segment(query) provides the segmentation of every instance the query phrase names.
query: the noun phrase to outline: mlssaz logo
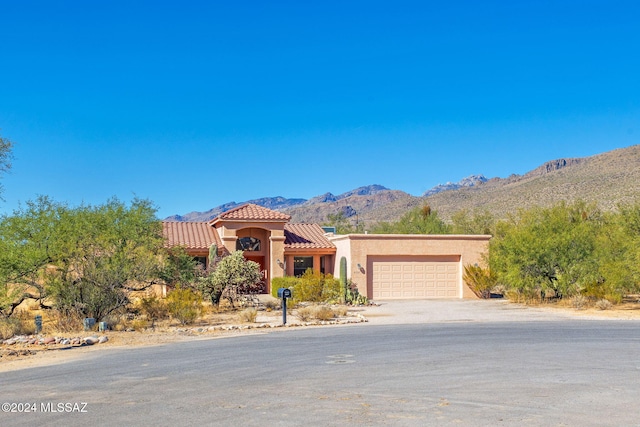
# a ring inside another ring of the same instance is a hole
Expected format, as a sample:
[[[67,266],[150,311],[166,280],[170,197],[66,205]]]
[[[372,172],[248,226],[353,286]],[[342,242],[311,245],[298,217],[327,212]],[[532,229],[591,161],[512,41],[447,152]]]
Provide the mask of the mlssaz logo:
[[[56,413],[58,412],[63,413],[71,413],[75,412],[80,413],[87,413],[87,402],[78,402],[74,403],[68,402],[61,402],[57,403],[49,402],[46,403],[42,402],[41,405],[41,412],[45,412]]]

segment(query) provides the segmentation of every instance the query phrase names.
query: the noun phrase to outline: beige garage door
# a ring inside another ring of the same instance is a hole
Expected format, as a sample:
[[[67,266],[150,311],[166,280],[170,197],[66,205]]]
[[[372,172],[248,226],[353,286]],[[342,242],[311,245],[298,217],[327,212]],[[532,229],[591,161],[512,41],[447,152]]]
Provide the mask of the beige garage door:
[[[372,273],[372,291],[373,299],[398,299],[421,298],[461,298],[460,285],[460,256],[452,256],[410,257],[406,256],[381,256],[368,258],[369,269]]]

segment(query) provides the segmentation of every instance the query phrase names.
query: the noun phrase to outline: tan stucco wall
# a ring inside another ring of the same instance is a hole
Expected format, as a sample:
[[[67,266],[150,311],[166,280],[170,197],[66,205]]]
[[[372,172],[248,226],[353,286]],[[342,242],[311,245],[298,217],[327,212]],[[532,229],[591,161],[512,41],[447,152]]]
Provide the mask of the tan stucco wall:
[[[269,261],[271,276],[270,274],[270,279],[281,277],[285,276],[284,265],[285,258],[284,253],[284,245],[285,239],[284,232],[273,231],[270,238],[270,257]],[[270,282],[268,291],[272,290]]]
[[[328,238],[337,248],[334,270],[339,274],[339,263],[342,256],[347,258],[347,275],[358,288],[359,292],[371,297],[367,284],[371,282],[370,272],[367,270],[368,256],[420,256],[451,255],[460,257],[460,268],[470,264],[483,264],[483,254],[487,253],[490,236],[486,235],[406,235],[356,234],[335,236]],[[475,294],[463,283],[461,283],[462,298],[475,298]],[[459,278],[462,282],[462,272]],[[359,263],[362,268],[357,268]]]
[[[334,269],[334,276],[339,278],[340,272],[340,259],[345,256],[347,263],[347,278],[351,278],[351,267],[350,263],[351,255],[351,239],[346,235],[343,236],[339,235],[332,235],[328,236],[329,240],[336,246],[336,251]]]
[[[279,266],[276,260],[284,261],[284,243],[285,239],[284,230],[284,222],[238,221],[223,221],[216,227],[223,244],[229,253],[236,251],[236,239],[249,236],[255,237],[261,240],[261,250],[258,252],[247,252],[247,254],[257,256],[264,256],[266,272],[268,280],[267,287],[267,292],[270,292],[271,286],[271,280],[275,277],[283,277],[284,271],[280,264]]]

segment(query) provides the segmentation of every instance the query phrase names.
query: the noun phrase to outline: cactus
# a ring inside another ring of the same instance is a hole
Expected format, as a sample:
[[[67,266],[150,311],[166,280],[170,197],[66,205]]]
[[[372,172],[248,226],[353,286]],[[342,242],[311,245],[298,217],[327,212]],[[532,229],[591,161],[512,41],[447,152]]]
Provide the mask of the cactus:
[[[217,245],[215,243],[210,246],[209,251],[209,268],[212,268],[214,265],[217,257],[218,249]]]
[[[360,294],[356,285],[354,285],[349,279],[347,287],[346,303],[353,305],[368,305],[368,298],[364,295]]]
[[[347,261],[345,257],[341,257],[340,262],[340,285],[341,293],[340,297],[341,303],[345,303],[347,298]]]

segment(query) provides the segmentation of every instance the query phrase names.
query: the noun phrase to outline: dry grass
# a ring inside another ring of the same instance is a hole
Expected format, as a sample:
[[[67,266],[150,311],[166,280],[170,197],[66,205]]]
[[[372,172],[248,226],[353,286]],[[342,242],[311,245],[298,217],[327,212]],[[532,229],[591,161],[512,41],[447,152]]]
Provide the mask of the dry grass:
[[[600,299],[595,303],[595,307],[600,310],[608,310],[614,307],[613,306],[613,305],[609,300],[605,299]]]
[[[589,303],[589,299],[586,297],[582,295],[575,295],[577,296],[573,296],[570,300],[572,307],[576,309],[577,310],[582,310],[587,308]]]
[[[324,305],[311,305],[309,306],[303,307],[296,309],[296,315],[301,321],[306,322],[314,319],[324,321],[330,320],[334,318],[346,315],[347,309],[346,307],[338,307],[332,308],[328,306]]]
[[[267,300],[264,302],[265,308],[268,311],[276,310],[281,309],[281,305],[282,305],[280,300],[274,300],[276,299],[272,300]]]
[[[257,315],[258,313],[256,309],[252,307],[249,307],[239,312],[238,315],[239,320],[244,323],[255,323],[256,321]]]
[[[0,319],[0,339],[7,339],[15,335],[31,335],[35,333],[35,316],[26,311],[21,311],[14,314],[12,317]]]
[[[316,306],[316,308],[314,312],[314,317],[319,320],[324,321],[330,320],[334,318],[335,314],[331,308],[327,306]]]
[[[63,333],[75,332],[84,330],[82,320],[79,316],[65,315],[57,311],[47,311],[47,313],[43,315],[43,332],[51,334],[56,332]]]
[[[309,320],[313,319],[313,315],[314,307],[312,306],[308,306],[306,307],[302,307],[297,309],[296,311],[296,315],[301,321],[306,322],[311,321]]]
[[[332,308],[332,310],[336,317],[344,317],[346,316],[348,312],[348,308],[345,306],[336,306]]]

